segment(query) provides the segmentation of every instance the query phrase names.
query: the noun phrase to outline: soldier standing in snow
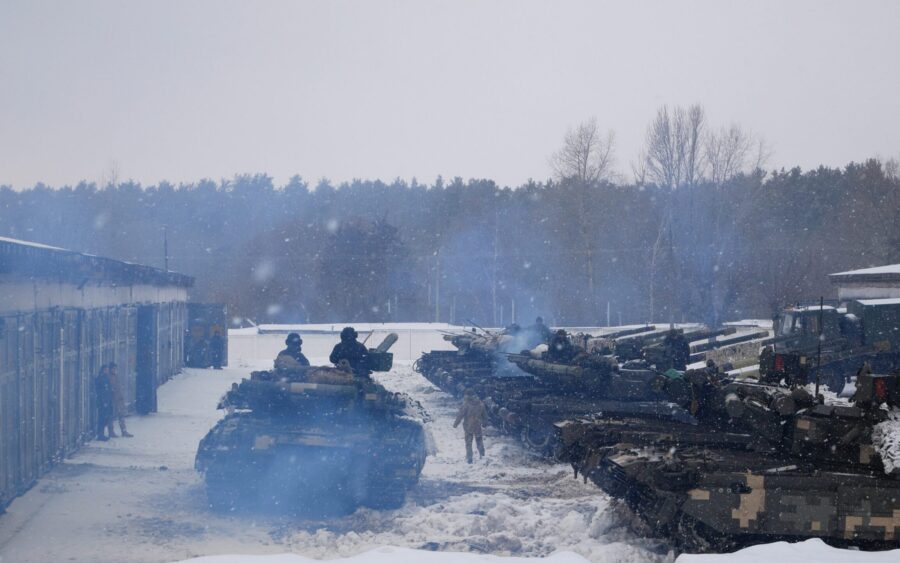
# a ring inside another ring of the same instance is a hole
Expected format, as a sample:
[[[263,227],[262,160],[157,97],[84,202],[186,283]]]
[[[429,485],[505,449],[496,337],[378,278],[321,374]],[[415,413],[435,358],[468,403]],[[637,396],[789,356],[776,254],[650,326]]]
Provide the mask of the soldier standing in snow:
[[[482,429],[486,422],[486,410],[484,405],[481,400],[477,398],[472,390],[466,390],[464,396],[464,402],[460,409],[453,426],[455,429],[462,421],[465,434],[465,442],[467,462],[473,464],[473,454],[472,443],[474,439],[481,458],[483,458],[485,454]]]
[[[108,426],[111,429],[113,413],[113,393],[109,377],[108,366],[103,364],[98,375],[94,380],[94,396],[95,406],[97,413],[97,439],[101,441],[106,441],[110,438],[105,435]]]
[[[124,399],[124,393],[117,372],[117,365],[111,362],[108,366],[108,378],[112,392],[113,404],[113,411],[108,420],[108,431],[109,437],[116,437],[113,427],[114,418],[118,420],[121,434],[122,437],[134,437],[126,429],[125,421],[126,407]]]
[[[209,348],[210,352],[210,358],[213,369],[220,370],[222,369],[222,363],[224,355],[224,350],[225,344],[224,339],[219,331],[215,330],[210,340]]]

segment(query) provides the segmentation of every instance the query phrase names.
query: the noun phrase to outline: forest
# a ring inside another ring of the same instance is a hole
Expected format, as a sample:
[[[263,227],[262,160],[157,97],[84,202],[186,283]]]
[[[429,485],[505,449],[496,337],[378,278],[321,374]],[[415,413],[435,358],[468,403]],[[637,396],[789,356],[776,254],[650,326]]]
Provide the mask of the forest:
[[[594,119],[569,130],[559,151],[549,158],[554,177],[513,187],[499,186],[489,179],[436,178],[433,182],[358,180],[337,184],[324,179],[310,184],[299,175],[278,186],[265,172],[189,183],[144,185],[131,181],[82,182],[69,186],[0,187],[0,235],[181,271],[196,278],[193,300],[226,303],[236,323],[438,321],[489,325],[526,324],[541,314],[552,324],[574,326],[681,321],[717,323],[746,318],[768,318],[784,304],[836,295],[826,276],[830,273],[900,261],[900,175],[896,161],[874,158],[837,168],[765,170],[765,145],[736,125],[715,129],[707,124],[701,107],[661,108],[648,128],[646,148],[631,165],[630,179],[616,169],[614,133],[601,131]]]

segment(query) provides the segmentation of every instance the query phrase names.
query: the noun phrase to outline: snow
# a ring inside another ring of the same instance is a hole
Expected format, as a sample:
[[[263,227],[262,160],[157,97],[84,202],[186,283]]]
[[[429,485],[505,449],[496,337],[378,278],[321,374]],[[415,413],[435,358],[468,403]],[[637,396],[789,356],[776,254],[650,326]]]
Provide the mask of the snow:
[[[900,274],[900,264],[894,264],[890,265],[887,265],[876,267],[854,270],[830,274],[830,276],[861,275],[899,274]]]
[[[862,299],[858,300],[862,305],[867,306],[894,305],[900,304],[900,298],[882,298],[878,299]]]
[[[797,543],[777,542],[749,547],[730,554],[683,554],[676,559],[676,563],[792,563],[802,561],[814,561],[818,563],[868,563],[895,562],[900,560],[900,549],[880,552],[867,552],[835,548],[827,545],[821,539],[812,539]]]
[[[214,408],[223,392],[254,368],[271,366],[271,355],[254,356],[252,351],[266,348],[247,336],[229,342],[230,352],[244,360],[241,366],[218,371],[189,369],[164,385],[159,392],[159,414],[127,418],[135,438],[90,443],[51,471],[0,516],[0,562],[84,561],[134,563],[193,560],[203,563],[299,563],[322,559],[351,563],[451,563],[516,563],[539,556],[552,563],[672,561],[666,543],[642,538],[626,528],[627,512],[592,484],[573,478],[571,468],[533,455],[517,441],[488,428],[485,439],[487,457],[470,466],[465,463],[462,431],[450,425],[459,403],[411,370],[410,362],[399,361],[390,373],[375,375],[388,388],[414,396],[433,417],[427,428],[435,440],[436,454],[428,459],[420,480],[401,509],[381,512],[365,509],[331,521],[302,520],[295,517],[258,514],[220,514],[208,511],[201,478],[192,467],[198,441],[223,413]],[[806,542],[761,546],[716,559],[682,556],[677,561],[747,561],[755,553],[772,562],[808,559],[876,562],[896,557],[896,553],[866,553],[838,550]],[[258,340],[283,340],[283,335],[258,335]],[[321,354],[309,354],[313,363],[326,363]]]
[[[741,319],[743,320],[722,323],[724,326],[745,327],[754,327],[767,329],[771,330],[773,327],[773,321],[770,319]]]
[[[17,239],[10,238],[6,237],[0,237],[0,242],[4,242],[18,245],[47,250],[60,251],[73,253],[73,251],[61,248],[28,241]]]
[[[636,562],[664,560],[667,547],[657,540],[644,540],[626,529],[617,504],[591,484],[575,478],[567,465],[555,464],[531,454],[514,439],[486,431],[486,458],[470,466],[465,463],[462,430],[451,428],[458,401],[434,387],[402,361],[390,373],[376,375],[390,389],[408,393],[421,402],[435,420],[428,425],[438,453],[428,459],[420,481],[401,509],[381,512],[363,508],[348,516],[328,521],[301,520],[294,517],[257,514],[216,514],[207,508],[201,477],[192,468],[198,441],[223,413],[214,408],[221,394],[252,369],[271,365],[270,358],[251,359],[249,339],[229,343],[230,351],[247,359],[244,366],[220,371],[188,369],[159,389],[159,414],[127,418],[135,438],[90,443],[46,475],[33,489],[13,502],[0,520],[0,561],[22,563],[71,560],[104,563],[177,561],[203,556],[292,554],[317,559],[360,556],[353,561],[368,561],[366,553],[416,554],[415,561],[435,561],[435,555],[445,555],[440,561],[495,561],[484,554],[518,558],[551,557],[550,562],[613,561]],[[297,557],[283,556],[272,561],[297,561]],[[325,358],[312,355],[312,363],[325,363]]]
[[[873,444],[876,450],[879,454],[885,466],[885,472],[889,474],[897,472],[900,473],[900,409],[894,408],[888,415],[888,419],[880,423],[874,427],[872,437]]]
[[[492,555],[430,552],[392,547],[382,547],[358,555],[345,558],[331,559],[331,563],[499,563],[523,563],[530,560],[525,558],[515,557],[501,557]],[[180,563],[310,563],[316,560],[301,556],[289,554],[264,556],[242,556],[232,555],[194,558]],[[585,558],[570,552],[559,552],[541,560],[550,563],[586,563]]]

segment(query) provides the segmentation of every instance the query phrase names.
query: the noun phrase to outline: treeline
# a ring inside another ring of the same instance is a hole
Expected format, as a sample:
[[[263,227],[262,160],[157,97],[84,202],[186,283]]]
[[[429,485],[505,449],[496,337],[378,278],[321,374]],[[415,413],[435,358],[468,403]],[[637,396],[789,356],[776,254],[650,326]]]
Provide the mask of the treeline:
[[[244,175],[229,180],[143,186],[128,181],[100,187],[89,183],[53,188],[41,185],[21,191],[0,187],[0,234],[161,267],[164,263],[164,237],[168,239],[168,268],[196,276],[195,300],[227,302],[233,315],[259,322],[452,321],[496,325],[516,320],[524,324],[540,313],[556,324],[575,325],[679,320],[718,321],[769,316],[784,303],[834,294],[827,273],[900,261],[900,183],[895,167],[874,159],[840,169],[788,170],[764,173],[758,167],[717,177],[672,178],[669,184],[645,173],[629,184],[603,174],[568,174],[560,158],[559,178],[509,189],[485,180],[439,179],[430,185],[403,182],[355,181],[335,187],[325,180],[312,187],[298,177],[279,187],[267,175]]]

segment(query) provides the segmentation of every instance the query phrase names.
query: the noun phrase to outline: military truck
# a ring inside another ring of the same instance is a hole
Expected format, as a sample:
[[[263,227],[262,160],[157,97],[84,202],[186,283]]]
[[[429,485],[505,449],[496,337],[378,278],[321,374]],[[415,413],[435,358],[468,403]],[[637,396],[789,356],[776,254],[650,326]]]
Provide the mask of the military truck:
[[[819,382],[838,394],[842,391],[847,381],[867,362],[871,371],[878,373],[889,373],[900,368],[900,299],[867,299],[848,302],[844,308],[835,304],[787,307],[773,319],[774,337],[772,344],[764,348],[760,356],[760,377],[763,381],[776,383],[782,381],[789,385],[812,383],[818,375]]]
[[[416,483],[426,460],[425,434],[415,404],[407,397],[393,393],[369,378],[356,375],[347,367],[300,367],[287,370],[257,371],[231,388],[218,406],[229,411],[201,440],[196,457],[196,469],[204,474],[209,505],[216,510],[256,509],[319,516],[341,515],[363,505],[379,509],[399,507],[404,501],[406,491]],[[369,370],[388,371],[392,364],[392,355],[383,346],[370,350]]]
[[[824,405],[804,390],[755,383],[724,380],[693,374],[692,383],[700,404],[694,411],[698,424],[690,425],[649,416],[611,416],[602,414],[558,423],[559,458],[572,464],[575,471],[623,501],[656,533],[670,537],[682,551],[726,551],[754,543],[817,537],[836,545],[851,545],[869,549],[897,548],[900,529],[900,481],[897,468],[887,468],[873,442],[873,429],[888,418],[888,409],[900,405],[896,375],[861,375],[855,405]]]

